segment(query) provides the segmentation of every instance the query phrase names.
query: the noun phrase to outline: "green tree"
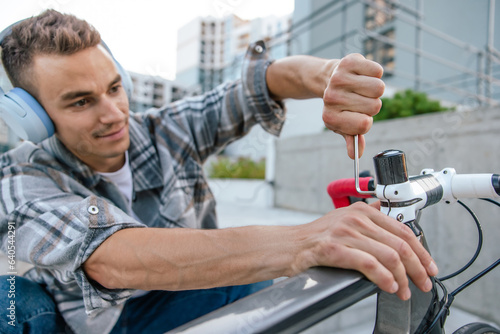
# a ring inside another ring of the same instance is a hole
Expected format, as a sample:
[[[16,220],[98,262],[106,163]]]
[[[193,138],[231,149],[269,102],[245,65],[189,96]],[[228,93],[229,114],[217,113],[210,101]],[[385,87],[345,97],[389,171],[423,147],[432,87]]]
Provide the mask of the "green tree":
[[[241,157],[235,161],[225,157],[219,157],[216,161],[212,162],[209,168],[209,178],[230,178],[253,179],[265,179],[265,160],[255,161],[249,158]]]
[[[423,114],[447,110],[448,109],[442,106],[438,100],[432,100],[428,98],[426,93],[416,92],[408,88],[407,90],[398,92],[391,98],[382,98],[382,106],[380,112],[374,117],[374,121],[397,118],[406,117]]]

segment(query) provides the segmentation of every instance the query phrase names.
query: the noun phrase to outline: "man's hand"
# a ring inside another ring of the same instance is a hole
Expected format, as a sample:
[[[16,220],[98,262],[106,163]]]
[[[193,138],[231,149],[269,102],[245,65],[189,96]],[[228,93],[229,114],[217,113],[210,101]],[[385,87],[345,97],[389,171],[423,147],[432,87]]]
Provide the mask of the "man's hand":
[[[324,98],[323,120],[327,128],[345,137],[348,154],[354,160],[353,136],[360,134],[360,154],[362,154],[365,145],[363,134],[369,130],[372,124],[372,117],[378,113],[381,107],[381,102],[380,98],[384,92],[385,86],[382,80],[383,68],[378,64],[365,58],[359,54],[351,54],[339,60],[335,59],[330,60],[309,56],[291,56],[277,60],[270,65],[266,73],[266,80],[270,95],[277,100],[289,98],[299,99],[316,98]]]
[[[377,207],[378,203],[370,205],[360,202],[345,208],[335,210],[312,223],[306,225],[306,234],[312,238],[312,246],[305,256],[299,256],[298,261],[304,260],[298,267],[299,271],[314,266],[329,266],[355,270],[359,271],[385,291],[391,293],[396,293],[401,299],[406,300],[411,296],[407,274],[417,287],[426,292],[430,290],[432,286],[429,276],[437,276],[437,268],[429,254],[407,226],[381,213]]]
[[[323,120],[327,128],[343,136],[346,142],[348,155],[354,160],[354,153],[353,136],[359,134],[359,154],[362,155],[365,146],[364,135],[371,127],[373,121],[372,117],[380,111],[381,106],[381,102],[380,98],[384,92],[385,86],[381,79],[383,72],[382,66],[370,60],[365,59],[361,54],[351,54],[334,63],[334,68],[323,96],[324,103],[323,116]]]

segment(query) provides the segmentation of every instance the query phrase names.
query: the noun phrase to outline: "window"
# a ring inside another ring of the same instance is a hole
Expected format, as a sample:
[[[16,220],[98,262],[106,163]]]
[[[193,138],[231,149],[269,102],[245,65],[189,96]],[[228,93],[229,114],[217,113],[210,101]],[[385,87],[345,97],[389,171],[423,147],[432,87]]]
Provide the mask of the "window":
[[[390,3],[386,0],[374,0],[365,6],[365,29],[372,30],[384,26],[388,23],[394,21],[394,13],[393,15],[394,8],[394,4]]]
[[[387,76],[391,75],[391,71],[395,69],[395,53],[394,44],[383,41],[387,39],[394,40],[395,38],[395,34],[394,29],[390,29],[380,34],[381,38],[379,39],[372,37],[367,38],[364,43],[364,53],[366,58],[374,61],[382,65],[385,71],[383,75]]]

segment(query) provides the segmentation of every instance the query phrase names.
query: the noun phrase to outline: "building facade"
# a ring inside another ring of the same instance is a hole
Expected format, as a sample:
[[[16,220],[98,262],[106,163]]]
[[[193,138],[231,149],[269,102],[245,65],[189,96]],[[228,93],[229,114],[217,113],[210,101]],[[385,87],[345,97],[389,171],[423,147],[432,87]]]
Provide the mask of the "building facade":
[[[500,6],[495,4],[495,0],[473,1],[463,0],[359,0],[355,1],[307,0],[296,0],[292,27],[291,54],[301,53],[330,58],[340,58],[349,53],[358,52],[382,64],[385,71],[384,82],[389,86],[399,89],[409,88],[427,93],[434,98],[453,104],[496,105],[500,100],[500,27],[494,18],[500,18]]]
[[[270,41],[277,35],[286,36],[290,23],[290,17],[268,17],[255,19],[250,21],[242,19],[234,15],[230,15],[223,18],[208,17],[195,19],[178,30],[177,67],[176,81],[186,87],[190,92],[201,93],[213,89],[219,84],[239,78],[243,58],[249,44],[260,39]],[[274,58],[279,58],[286,56],[288,50],[285,43],[278,46],[272,50]]]
[[[326,58],[340,58],[351,53],[359,53],[383,65],[387,97],[400,90],[411,89],[426,93],[433,99],[440,100],[445,106],[454,106],[459,109],[472,109],[479,106],[496,106],[500,104],[500,30],[500,22],[494,18],[500,18],[500,4],[492,0],[477,1],[461,0],[334,0],[296,0],[288,42],[290,54],[306,54]],[[323,102],[319,99],[304,101],[289,100],[287,126],[283,128],[282,137],[290,137],[318,133],[325,129],[321,116]]]
[[[130,103],[130,110],[137,112],[142,112],[150,108],[158,108],[166,104],[180,99],[188,93],[183,88],[174,82],[161,77],[131,72],[129,72],[133,85],[133,91]]]

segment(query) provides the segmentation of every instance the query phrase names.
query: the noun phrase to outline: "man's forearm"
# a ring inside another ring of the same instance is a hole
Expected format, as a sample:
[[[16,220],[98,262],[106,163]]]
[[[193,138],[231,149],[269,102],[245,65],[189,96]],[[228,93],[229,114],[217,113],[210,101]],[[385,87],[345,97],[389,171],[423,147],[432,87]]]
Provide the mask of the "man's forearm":
[[[272,97],[277,100],[288,98],[301,99],[322,97],[335,66],[339,60],[330,60],[304,55],[298,55],[284,58],[274,61],[268,68],[266,75],[266,79],[269,91]]]
[[[116,233],[105,241],[83,265],[88,276],[107,288],[128,288],[148,290],[182,290],[208,288],[219,286],[246,284],[295,274],[305,269],[300,258],[301,250],[307,248],[311,242],[300,231],[301,227],[288,227],[251,226],[238,228],[214,230],[168,229],[147,228],[143,229],[125,229]]]
[[[399,297],[406,300],[411,294],[408,284],[408,276],[422,291],[428,291],[433,287],[428,275],[437,275],[437,269],[431,257],[411,230],[406,226],[380,212],[377,204],[354,203],[350,207],[334,210],[312,223],[295,226],[252,226],[217,230],[133,228],[121,230],[108,238],[102,245],[98,247],[84,264],[84,270],[89,277],[107,288],[122,288],[178,290],[197,289],[251,283],[284,276],[292,276],[314,266],[327,266],[359,270],[386,292],[397,293]]]

